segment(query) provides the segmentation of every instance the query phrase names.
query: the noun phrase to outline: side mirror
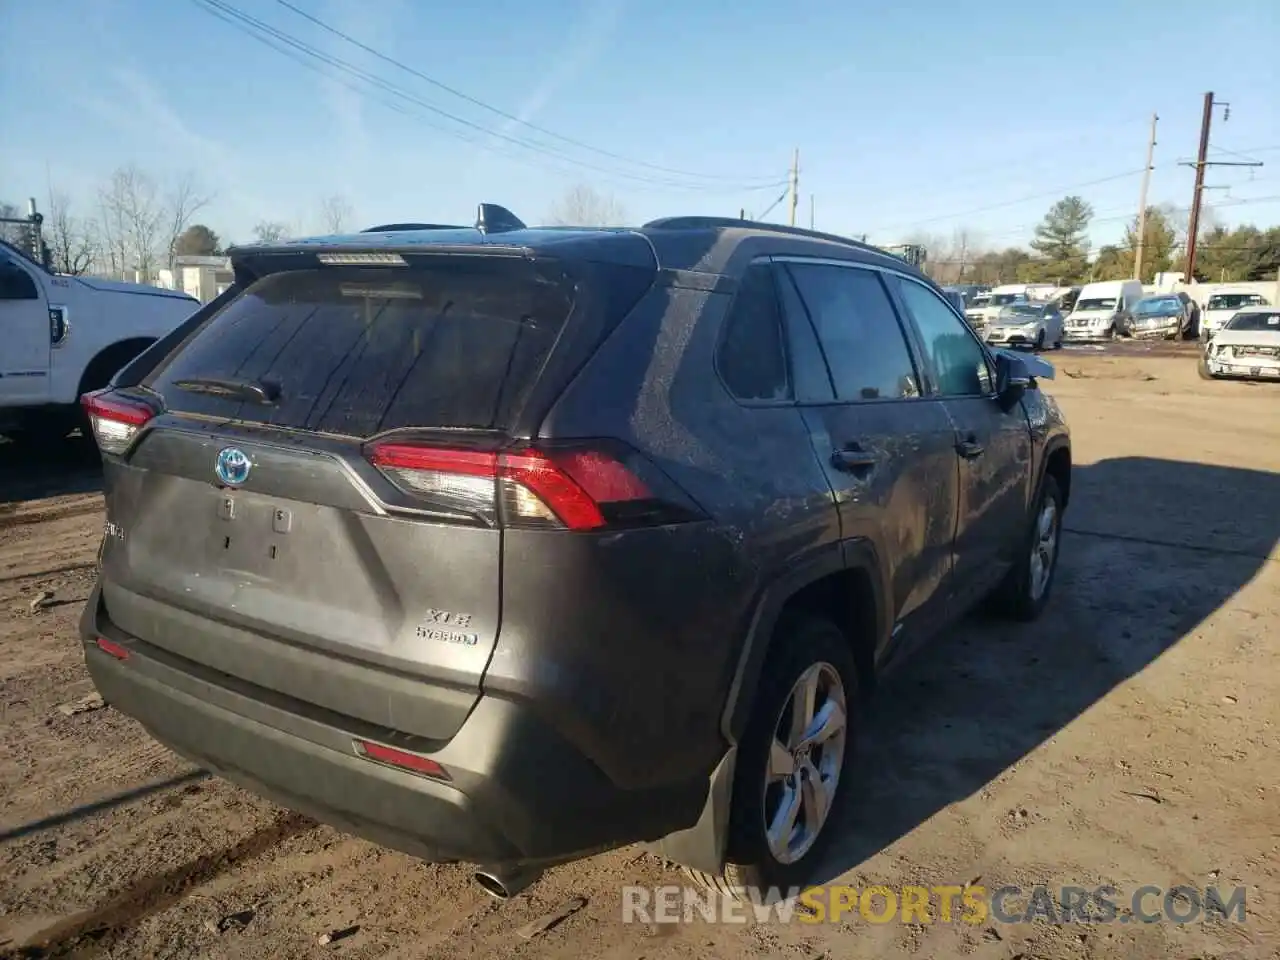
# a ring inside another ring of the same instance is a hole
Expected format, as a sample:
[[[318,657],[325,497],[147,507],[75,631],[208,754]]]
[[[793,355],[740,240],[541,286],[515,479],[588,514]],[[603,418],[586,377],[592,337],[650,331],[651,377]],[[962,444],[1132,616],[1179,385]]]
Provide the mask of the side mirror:
[[[996,399],[1004,409],[1010,409],[1019,402],[1026,391],[1033,383],[1033,378],[1025,362],[1018,356],[999,351],[996,355]]]

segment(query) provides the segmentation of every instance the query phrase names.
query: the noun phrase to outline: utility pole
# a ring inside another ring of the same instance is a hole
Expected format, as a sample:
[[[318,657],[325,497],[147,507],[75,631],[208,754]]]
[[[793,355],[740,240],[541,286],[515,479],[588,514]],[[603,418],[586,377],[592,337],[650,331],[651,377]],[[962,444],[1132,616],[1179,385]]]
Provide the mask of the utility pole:
[[[790,181],[789,204],[790,209],[789,224],[794,227],[796,223],[796,217],[798,202],[799,154],[799,149],[795,148],[793,155],[793,162],[790,173]]]
[[[1214,100],[1214,92],[1207,92],[1204,97],[1201,132],[1197,157],[1195,183],[1188,228],[1187,253],[1184,282],[1189,284],[1194,282],[1194,272],[1197,239],[1208,147]]]
[[[1147,199],[1155,145],[1158,115],[1153,112],[1151,120],[1151,128],[1146,157],[1146,162],[1140,189],[1138,221],[1134,265],[1134,279],[1141,282],[1145,241],[1145,236],[1147,213]]]
[[[1223,122],[1228,121],[1230,113],[1230,106],[1228,102],[1214,100],[1214,94],[1210,92],[1205,94],[1200,141],[1197,162],[1182,165],[1194,166],[1196,170],[1195,186],[1188,230],[1186,270],[1185,283],[1192,283],[1195,264],[1197,238],[1201,209],[1202,194],[1205,189],[1204,180],[1205,168],[1213,166],[1260,167],[1265,165],[1259,161],[1208,161],[1207,156],[1213,107],[1220,106],[1224,107]]]
[[[810,217],[809,230],[815,230],[815,199],[814,194],[810,193]]]

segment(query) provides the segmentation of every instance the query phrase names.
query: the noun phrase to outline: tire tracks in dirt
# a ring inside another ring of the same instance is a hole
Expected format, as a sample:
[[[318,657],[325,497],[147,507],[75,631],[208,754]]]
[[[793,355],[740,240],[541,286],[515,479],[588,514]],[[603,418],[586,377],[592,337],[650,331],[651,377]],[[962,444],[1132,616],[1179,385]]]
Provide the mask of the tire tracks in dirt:
[[[284,813],[268,824],[244,837],[232,846],[204,855],[172,869],[140,879],[127,890],[92,908],[59,921],[28,937],[22,945],[3,947],[2,960],[48,960],[67,956],[92,957],[108,950],[126,936],[134,925],[145,918],[169,908],[194,890],[243,862],[256,859],[290,838],[318,827],[315,822],[298,813]]]

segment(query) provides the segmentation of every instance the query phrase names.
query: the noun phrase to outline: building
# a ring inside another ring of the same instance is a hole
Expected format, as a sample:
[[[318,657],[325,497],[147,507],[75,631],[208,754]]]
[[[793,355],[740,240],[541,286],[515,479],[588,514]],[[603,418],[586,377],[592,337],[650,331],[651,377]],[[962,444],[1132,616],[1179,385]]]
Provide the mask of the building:
[[[234,280],[229,258],[221,256],[178,255],[174,260],[173,270],[164,269],[158,270],[158,284],[169,289],[183,290],[203,303],[211,301],[230,286]]]

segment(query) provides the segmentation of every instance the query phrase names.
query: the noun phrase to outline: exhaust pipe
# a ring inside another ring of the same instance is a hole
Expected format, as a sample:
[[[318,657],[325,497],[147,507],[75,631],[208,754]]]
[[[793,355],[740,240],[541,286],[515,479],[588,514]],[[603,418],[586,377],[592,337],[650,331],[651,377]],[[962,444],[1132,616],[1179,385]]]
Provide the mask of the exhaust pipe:
[[[540,878],[544,870],[536,868],[490,868],[478,870],[473,877],[483,890],[498,900],[505,901],[520,893]]]

